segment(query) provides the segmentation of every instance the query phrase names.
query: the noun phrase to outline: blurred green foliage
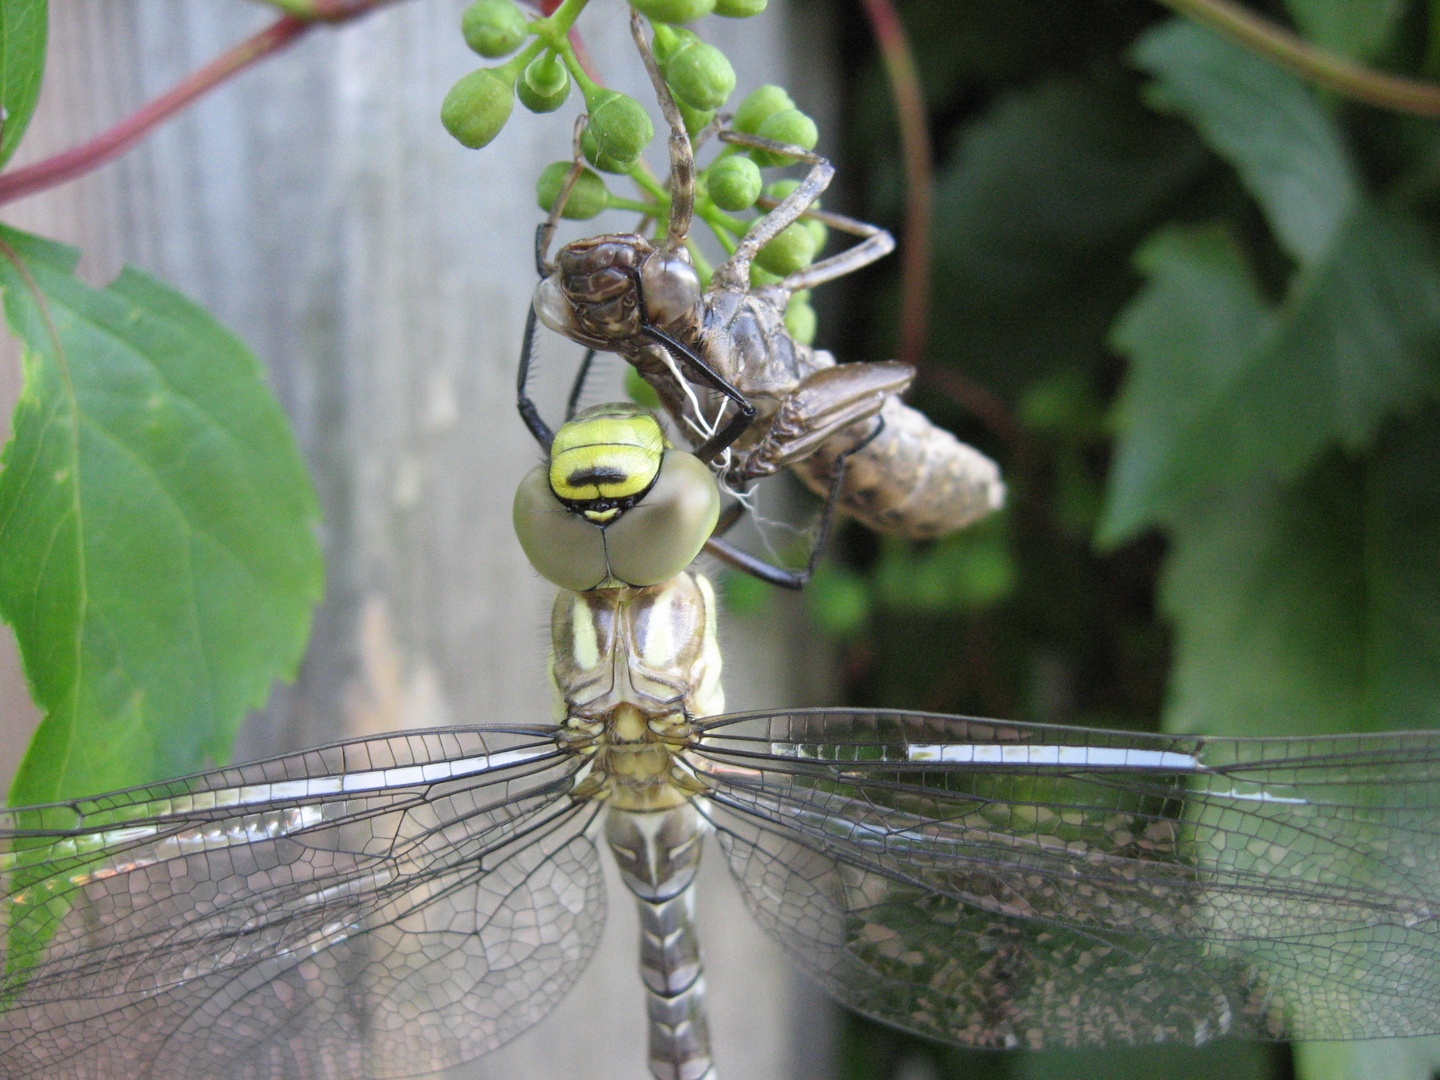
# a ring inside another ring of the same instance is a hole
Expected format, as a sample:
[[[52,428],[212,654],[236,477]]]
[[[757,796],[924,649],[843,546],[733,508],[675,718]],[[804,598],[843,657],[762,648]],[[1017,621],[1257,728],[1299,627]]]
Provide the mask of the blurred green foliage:
[[[926,90],[937,168],[929,352],[912,402],[1003,463],[1010,505],[994,522],[931,545],[912,545],[848,529],[839,558],[810,587],[811,614],[839,642],[853,702],[1096,726],[1268,734],[1433,726],[1440,714],[1440,125],[1341,101],[1148,1],[897,0]],[[1342,1054],[1247,1045],[1038,1054],[966,1052],[938,1046],[853,1018],[846,1029],[846,1080],[884,1078],[918,1057],[934,1077],[1283,1077],[1427,1077],[1428,1047],[1406,1051],[1415,1068],[1392,1068],[1396,1044],[1353,1044]],[[847,91],[840,158],[855,213],[902,233],[904,186],[893,100],[859,5],[836,5]],[[1432,77],[1440,67],[1440,20],[1404,0],[1278,0],[1255,8],[1313,40],[1380,68]],[[900,264],[892,258],[854,278],[842,304],[823,294],[817,343],[851,360],[893,356]]]

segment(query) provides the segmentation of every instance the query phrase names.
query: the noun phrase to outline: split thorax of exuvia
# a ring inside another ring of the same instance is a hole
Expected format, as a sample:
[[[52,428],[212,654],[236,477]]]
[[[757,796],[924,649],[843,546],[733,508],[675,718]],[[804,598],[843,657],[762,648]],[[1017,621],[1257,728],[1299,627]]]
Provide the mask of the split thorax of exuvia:
[[[549,460],[524,477],[516,495],[513,520],[525,554],[541,574],[561,587],[553,609],[550,666],[563,742],[587,759],[572,791],[574,798],[608,798],[613,806],[629,810],[660,810],[677,805],[705,787],[683,752],[693,739],[695,718],[723,712],[713,587],[702,575],[684,572],[715,528],[720,500],[714,478],[697,458],[668,446],[657,418],[639,407],[621,404],[588,408],[556,433]]]
[[[640,234],[604,234],[567,244],[557,255],[555,271],[539,284],[534,303],[537,316],[548,328],[586,346],[614,350],[629,341],[640,345],[646,325],[683,338],[698,333],[702,317],[702,293],[699,278],[685,249],[661,250]]]

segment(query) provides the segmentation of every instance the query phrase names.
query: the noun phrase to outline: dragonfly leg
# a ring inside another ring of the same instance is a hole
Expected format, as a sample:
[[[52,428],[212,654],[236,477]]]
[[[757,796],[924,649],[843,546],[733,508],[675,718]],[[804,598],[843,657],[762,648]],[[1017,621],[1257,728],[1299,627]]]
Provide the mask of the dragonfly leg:
[[[797,590],[804,588],[813,577],[827,545],[843,490],[848,457],[870,443],[883,430],[883,421],[878,421],[874,430],[855,446],[836,457],[831,484],[818,523],[805,566],[799,569],[789,569],[777,566],[739,549],[719,538],[718,534],[733,525],[740,513],[731,513],[735,508],[729,508],[729,521],[723,516],[716,530],[705,546],[705,550],[722,563],[779,587]]]
[[[545,221],[537,228],[534,249],[536,270],[539,277],[543,279],[555,272],[555,265],[549,261],[548,253],[555,231],[571,192],[585,168],[585,164],[581,144],[581,137],[588,119],[586,114],[582,113],[576,118],[572,138],[572,164]]]
[[[862,242],[844,251],[788,275],[778,286],[787,295],[800,289],[811,288],[851,273],[889,254],[895,247],[894,238],[888,231],[870,223],[815,207],[812,202],[795,219],[805,218],[819,221],[833,229],[860,238]],[[788,147],[757,136],[728,130],[720,132],[721,140],[737,145],[774,150],[778,147],[787,152],[799,152],[799,147]],[[763,209],[774,212],[782,201],[762,196],[756,203]]]
[[[841,230],[864,237],[862,242],[788,275],[778,285],[788,293],[817,286],[859,270],[893,251],[895,246],[894,239],[888,231],[873,225],[840,215],[811,210],[807,215],[835,228],[841,228],[840,221],[854,227]]]
[[[527,386],[535,339],[537,317],[532,305],[527,314],[517,375],[517,407],[523,421],[538,443],[548,452],[554,440],[554,433],[543,420],[536,405],[529,395]]]
[[[585,382],[587,381],[597,350],[591,346],[586,352],[579,366],[568,397],[565,416],[566,422],[573,420],[578,410],[580,400],[583,394]]]
[[[716,269],[712,277],[712,286],[748,291],[750,266],[758,251],[780,232],[800,218],[827,188],[834,174],[834,166],[825,158],[800,147],[727,130],[719,132],[721,140],[786,155],[811,166],[810,170],[795,190],[752,226],[730,257]]]
[[[663,115],[670,130],[668,141],[670,172],[669,188],[670,208],[666,239],[663,250],[673,252],[685,246],[693,214],[695,181],[695,171],[692,145],[682,117],[659,68],[650,46],[644,36],[639,12],[631,8],[631,33],[651,81]]]

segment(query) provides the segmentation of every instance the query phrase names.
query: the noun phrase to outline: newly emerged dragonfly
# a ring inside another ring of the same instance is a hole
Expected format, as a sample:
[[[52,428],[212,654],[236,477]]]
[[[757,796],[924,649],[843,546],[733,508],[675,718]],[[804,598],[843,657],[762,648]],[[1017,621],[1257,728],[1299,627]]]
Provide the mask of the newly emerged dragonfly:
[[[1041,1047],[1203,1042],[1221,1035],[1331,1039],[1440,1033],[1440,733],[1255,740],[1122,733],[884,710],[802,710],[723,715],[713,593],[704,577],[685,569],[712,528],[720,499],[708,468],[665,444],[658,422],[630,406],[590,409],[558,432],[552,457],[523,480],[514,505],[518,533],[536,567],[561,585],[552,614],[552,672],[561,707],[556,722],[454,728],[370,738],[119,793],[5,814],[5,959],[0,1009],[0,1073],[7,1077],[268,1080],[411,1076],[480,1056],[535,1022],[563,996],[593,952],[602,923],[601,836],[640,903],[652,1074],[667,1080],[712,1078],[691,884],[704,835],[712,832],[755,918],[838,1000],[897,1026],[970,1047]]]
[[[704,462],[723,454],[720,474],[738,487],[788,466],[820,495],[841,482],[840,507],[869,527],[918,539],[944,535],[984,517],[1002,504],[1005,490],[995,463],[899,400],[915,375],[910,366],[892,361],[837,364],[831,354],[795,341],[785,327],[784,312],[791,295],[860,269],[894,248],[888,231],[813,207],[833,177],[833,165],[815,153],[734,131],[720,130],[721,140],[778,154],[810,166],[804,181],[752,226],[703,291],[687,247],[694,203],[695,169],[691,138],[642,32],[638,14],[632,11],[632,31],[670,131],[669,219],[664,236],[655,243],[637,233],[604,234],[570,243],[549,263],[548,246],[565,194],[536,242],[540,278],[522,349],[519,394],[520,413],[542,443],[546,433],[525,388],[537,316],[547,327],[588,347],[620,353],[644,378]],[[862,238],[857,245],[760,288],[750,288],[751,263],[765,245],[804,214]]]

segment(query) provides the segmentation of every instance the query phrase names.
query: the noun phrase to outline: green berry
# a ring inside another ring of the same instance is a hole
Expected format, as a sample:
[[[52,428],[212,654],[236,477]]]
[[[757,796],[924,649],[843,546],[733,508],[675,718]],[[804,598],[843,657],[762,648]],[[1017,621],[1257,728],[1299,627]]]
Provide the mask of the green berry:
[[[816,251],[813,234],[802,223],[794,223],[783,230],[759,251],[755,259],[764,269],[782,276],[803,269],[813,261]]]
[[[811,233],[815,244],[815,250],[817,254],[823,250],[828,240],[828,228],[823,222],[813,218],[801,219],[800,224],[807,228]]]
[[[498,58],[513,52],[528,35],[527,19],[513,0],[476,0],[462,15],[462,33],[469,47],[483,57]]]
[[[658,64],[663,66],[680,47],[690,42],[700,40],[692,31],[662,23],[655,23],[652,49]]]
[[[792,339],[798,343],[808,345],[813,343],[817,325],[817,317],[814,309],[807,300],[801,299],[801,294],[797,293],[792,297],[785,310],[784,317],[784,324]]]
[[[462,144],[473,149],[481,148],[493,140],[503,127],[513,107],[513,83],[498,68],[483,68],[464,76],[453,85],[442,103],[441,120],[448,132]]]
[[[726,103],[735,86],[736,77],[730,62],[719,49],[697,39],[680,45],[662,65],[661,70],[675,97],[697,110],[716,110]]]
[[[609,194],[602,178],[589,169],[583,169],[571,190],[561,217],[577,220],[586,220],[595,216],[608,206]],[[571,161],[556,161],[545,167],[536,183],[537,200],[541,209],[548,213],[552,210],[571,167]]]
[[[684,102],[677,100],[676,105],[683,119],[687,133],[693,138],[715,117],[715,110],[698,110],[691,107]]]
[[[777,202],[781,202],[796,190],[801,185],[799,180],[787,178],[773,181],[766,185],[762,192],[764,196]],[[813,205],[819,207],[818,199]]]
[[[516,95],[524,106],[532,112],[547,113],[559,108],[568,97],[570,89],[570,77],[562,61],[553,52],[537,56],[530,62],[517,80],[515,89]]]
[[[732,156],[719,159],[707,170],[706,177],[710,199],[721,209],[732,212],[737,212],[753,206],[760,192],[762,182],[759,167],[747,157]]]
[[[754,135],[762,122],[774,113],[794,108],[794,103],[784,89],[772,84],[765,84],[753,91],[744,98],[736,110],[732,123],[735,130]]]
[[[756,15],[764,11],[767,5],[768,0],[716,0],[714,8],[714,14],[730,18],[744,18]]]
[[[782,280],[782,276],[770,272],[760,267],[758,263],[752,262],[749,274],[750,287],[756,289],[769,285],[775,284]]]
[[[716,0],[631,0],[631,6],[651,20],[664,23],[689,23],[709,14],[715,7]]]
[[[634,367],[626,365],[624,380],[624,386],[627,397],[635,403],[647,408],[658,409],[661,405],[658,395],[654,389]]]
[[[632,164],[652,139],[654,134],[653,124],[641,105],[634,99],[615,91],[606,90],[595,94],[592,100],[588,102],[590,113],[586,131],[592,133],[597,154],[617,163]]]
[[[813,120],[798,109],[790,108],[773,113],[762,121],[754,132],[757,136],[812,151],[818,140],[818,129]],[[751,154],[760,166],[779,166],[792,163],[795,159],[787,155],[760,150],[752,150]]]
[[[626,174],[634,164],[634,161],[617,161],[612,157],[599,151],[592,131],[588,125],[582,132],[581,141],[581,147],[584,158],[601,171],[614,174]]]

